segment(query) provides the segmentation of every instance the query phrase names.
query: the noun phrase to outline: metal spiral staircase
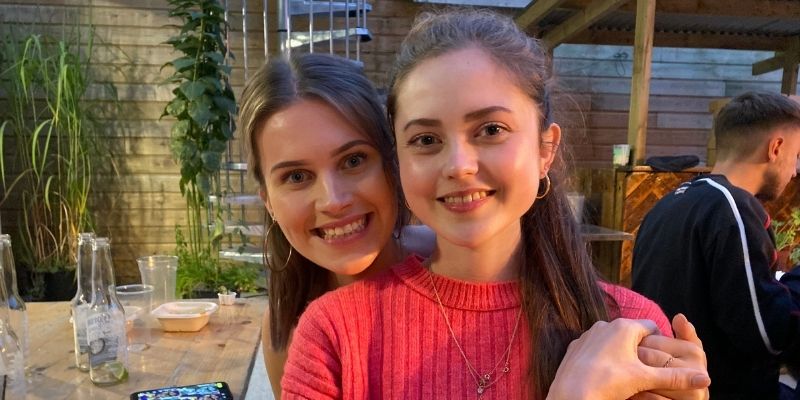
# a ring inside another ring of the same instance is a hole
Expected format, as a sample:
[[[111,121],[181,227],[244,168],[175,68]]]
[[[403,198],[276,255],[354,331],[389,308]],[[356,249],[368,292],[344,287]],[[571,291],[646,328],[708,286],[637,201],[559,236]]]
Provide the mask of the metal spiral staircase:
[[[250,65],[253,38],[259,33],[263,42],[263,57],[260,62],[277,55],[289,55],[294,52],[324,52],[341,55],[361,65],[361,43],[372,39],[367,26],[367,13],[373,8],[363,0],[340,1],[324,0],[264,0],[256,6],[253,1],[241,0],[239,8],[234,8],[233,1],[226,0],[224,4],[226,11],[226,18],[232,26],[228,36],[229,48],[239,44],[232,41],[241,40],[242,50],[235,63],[241,63],[244,81],[261,65]],[[211,196],[208,203],[208,220],[212,222],[219,211],[223,216],[227,237],[220,252],[220,258],[256,263],[263,263],[264,217],[264,206],[253,185],[248,183],[246,162],[241,137],[237,136],[234,141],[229,142],[225,162],[222,169],[221,180],[225,189],[221,197]]]

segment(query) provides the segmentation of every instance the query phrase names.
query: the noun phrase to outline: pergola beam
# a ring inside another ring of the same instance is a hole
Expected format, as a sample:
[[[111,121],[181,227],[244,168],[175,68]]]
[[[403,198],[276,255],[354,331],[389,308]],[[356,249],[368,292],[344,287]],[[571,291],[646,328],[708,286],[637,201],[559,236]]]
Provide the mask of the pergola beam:
[[[798,77],[798,64],[800,64],[800,37],[796,37],[789,40],[786,47],[786,51],[778,52],[771,58],[754,63],[752,67],[752,75],[759,75],[781,69],[783,69],[781,92],[788,95],[795,95],[797,91]]]
[[[628,135],[628,142],[632,151],[633,165],[644,165],[646,150],[647,123],[649,108],[649,99],[653,43],[656,0],[637,0],[637,5],[634,50],[633,69],[629,112]]]
[[[782,38],[763,35],[756,36],[750,35],[738,35],[714,33],[695,33],[659,31],[654,40],[654,46],[659,47],[706,48],[745,50],[759,50],[768,51],[785,50],[786,45]],[[569,40],[569,43],[582,44],[633,45],[634,41],[634,32],[590,28],[578,34]]]
[[[578,11],[572,16],[558,26],[546,33],[542,39],[548,48],[554,48],[587,28],[595,22],[599,20],[609,13],[628,1],[629,0],[594,0],[583,9]]]
[[[800,19],[800,2],[789,0],[684,0],[658,0],[656,8],[657,13],[704,15],[740,17],[764,17],[784,19]],[[567,0],[562,7],[573,9],[583,9],[594,0]],[[636,8],[634,3],[621,6],[624,11],[635,12]]]
[[[525,8],[520,15],[515,18],[515,22],[524,30],[528,30],[533,25],[539,22],[553,10],[563,3],[566,0],[535,0]]]

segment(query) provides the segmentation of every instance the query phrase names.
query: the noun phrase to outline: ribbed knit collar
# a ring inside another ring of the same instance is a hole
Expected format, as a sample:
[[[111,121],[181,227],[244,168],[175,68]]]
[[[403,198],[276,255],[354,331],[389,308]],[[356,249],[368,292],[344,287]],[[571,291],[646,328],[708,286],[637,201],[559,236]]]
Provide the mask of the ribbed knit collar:
[[[434,294],[430,276],[432,277],[444,306],[449,308],[478,311],[491,311],[518,307],[521,303],[520,298],[519,285],[517,281],[492,282],[488,283],[479,283],[456,280],[441,275],[433,274],[423,265],[423,259],[415,255],[411,255],[402,263],[394,267],[392,271],[407,285],[432,301],[437,302]]]

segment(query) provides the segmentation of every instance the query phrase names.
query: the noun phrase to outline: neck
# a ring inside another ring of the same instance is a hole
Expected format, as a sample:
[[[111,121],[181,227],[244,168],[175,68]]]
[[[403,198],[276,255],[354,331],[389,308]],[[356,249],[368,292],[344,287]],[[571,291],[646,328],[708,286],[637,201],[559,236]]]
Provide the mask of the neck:
[[[443,238],[437,238],[436,249],[431,258],[431,270],[435,273],[459,280],[479,282],[494,282],[515,280],[518,276],[519,267],[522,261],[519,252],[521,240],[521,228],[519,224],[515,224],[484,242],[474,246],[465,246],[450,242]]]
[[[746,160],[742,161],[721,160],[716,162],[712,170],[712,174],[717,174],[725,176],[731,184],[744,190],[755,196],[761,188],[763,181],[763,165]]]
[[[397,240],[393,238],[388,241],[387,245],[383,248],[374,261],[365,270],[358,274],[354,275],[350,275],[332,274],[331,287],[333,289],[347,285],[356,281],[361,280],[379,273],[402,261],[404,255]]]

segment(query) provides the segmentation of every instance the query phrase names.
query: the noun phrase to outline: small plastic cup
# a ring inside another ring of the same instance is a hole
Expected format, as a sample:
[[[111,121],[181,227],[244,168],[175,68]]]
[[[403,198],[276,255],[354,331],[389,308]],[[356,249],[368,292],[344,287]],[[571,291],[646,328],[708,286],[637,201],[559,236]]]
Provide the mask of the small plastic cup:
[[[149,348],[152,319],[150,316],[150,311],[152,307],[152,297],[154,289],[152,285],[138,284],[117,286],[115,290],[117,298],[123,306],[125,312],[128,343],[128,350],[134,352],[139,352]]]
[[[630,144],[614,144],[613,147],[613,162],[614,166],[628,166],[630,159]]]

